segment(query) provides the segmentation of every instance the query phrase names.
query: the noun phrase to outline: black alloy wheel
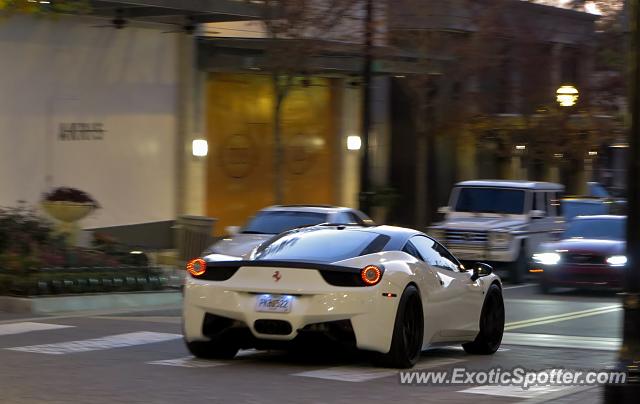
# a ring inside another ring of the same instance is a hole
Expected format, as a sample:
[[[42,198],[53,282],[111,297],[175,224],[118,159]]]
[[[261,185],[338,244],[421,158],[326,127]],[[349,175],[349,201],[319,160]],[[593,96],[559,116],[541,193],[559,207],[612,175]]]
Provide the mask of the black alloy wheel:
[[[504,331],[505,316],[504,303],[500,287],[493,283],[489,288],[482,308],[480,320],[480,330],[475,340],[471,342],[463,344],[463,347],[466,352],[472,354],[487,355],[495,353],[499,348],[501,343]]]
[[[424,331],[424,317],[421,297],[416,287],[410,284],[404,291],[401,297],[396,316],[390,351],[385,354],[377,354],[376,361],[379,366],[394,368],[410,368],[417,362],[420,357],[422,350]]]

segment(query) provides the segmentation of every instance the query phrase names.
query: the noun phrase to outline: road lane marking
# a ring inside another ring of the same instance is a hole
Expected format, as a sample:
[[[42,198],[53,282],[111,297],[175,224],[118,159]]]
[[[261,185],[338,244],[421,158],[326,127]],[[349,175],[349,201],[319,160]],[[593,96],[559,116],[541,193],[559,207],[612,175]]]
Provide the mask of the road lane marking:
[[[160,360],[148,362],[146,364],[155,365],[174,366],[178,367],[195,368],[204,368],[222,366],[230,364],[230,361],[217,361],[211,360],[199,359],[193,356],[187,356],[189,357],[177,358],[178,359]]]
[[[166,305],[141,308],[132,308],[112,310],[93,310],[69,312],[63,313],[59,315],[45,315],[27,318],[20,318],[21,321],[50,321],[62,319],[77,318],[82,318],[92,316],[109,315],[127,313],[138,313],[171,310],[179,310],[183,307],[178,304],[173,304],[171,305]],[[11,320],[4,320],[0,321],[0,324],[5,324],[17,322],[16,318]]]
[[[18,334],[36,331],[52,330],[57,329],[69,328],[73,328],[75,326],[52,324],[45,323],[27,322],[17,322],[19,323],[0,324],[0,336]]]
[[[100,338],[74,341],[59,343],[8,348],[4,348],[8,350],[36,353],[58,355],[83,352],[112,349],[168,341],[182,338],[182,334],[175,334],[152,332],[132,332],[134,333],[119,334]]]
[[[294,376],[308,377],[331,380],[351,382],[363,382],[386,377],[395,376],[399,374],[398,370],[378,368],[363,365],[361,366],[340,366],[291,374]],[[423,359],[410,370],[414,371],[440,367],[466,361],[461,359],[439,358],[431,358],[427,359]]]
[[[503,287],[503,290],[508,290],[522,288],[531,287],[537,285],[535,284],[532,283],[528,284],[518,285]]]
[[[621,338],[593,337],[575,336],[563,335],[541,334],[509,333],[505,333],[502,340],[502,344],[507,345],[531,346],[538,347],[569,348],[591,350],[618,351],[621,346]]]
[[[159,323],[176,324],[181,324],[182,320],[181,316],[92,316],[87,318],[107,320],[124,321],[149,322]]]
[[[613,309],[623,307],[619,304],[615,304],[617,305],[606,306],[589,309],[578,311],[565,313],[561,313],[556,315],[551,315],[549,316],[517,321],[506,324],[508,325],[515,325],[528,322],[535,321],[539,321],[544,320],[553,319],[570,315],[586,313],[599,311]]]
[[[525,390],[519,386],[480,386],[458,391],[464,393],[488,395],[494,396],[509,397],[529,399],[569,389],[569,386],[532,386]]]
[[[260,351],[253,349],[245,349],[239,351],[236,355],[234,359],[226,360],[210,360],[198,358],[194,356],[189,356],[180,358],[164,360],[160,360],[147,362],[147,364],[154,365],[161,365],[192,368],[202,368],[228,365],[238,361],[242,363],[247,363],[248,359],[266,355],[270,355],[271,351]]]
[[[436,350],[441,348],[449,350],[453,350],[462,351],[465,349],[461,346],[463,345],[452,345],[448,346],[436,347],[432,348],[432,349]],[[511,350],[507,348],[500,348],[499,347],[498,352],[505,352]]]
[[[597,388],[600,386],[575,386],[542,396],[530,398],[519,403],[524,404],[535,404],[553,402],[561,398],[578,393],[583,393]]]
[[[530,319],[512,322],[505,324],[505,331],[534,326],[570,320],[618,311],[622,310],[621,305],[612,305],[598,308],[566,313]]]

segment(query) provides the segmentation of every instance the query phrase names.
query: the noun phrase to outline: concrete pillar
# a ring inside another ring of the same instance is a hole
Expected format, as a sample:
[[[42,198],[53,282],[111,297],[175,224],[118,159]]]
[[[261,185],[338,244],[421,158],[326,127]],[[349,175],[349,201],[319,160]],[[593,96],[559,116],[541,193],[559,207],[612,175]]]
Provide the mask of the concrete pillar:
[[[342,109],[340,118],[341,128],[339,145],[342,158],[340,166],[340,197],[339,202],[341,206],[358,207],[358,198],[360,178],[359,166],[361,151],[355,151],[347,150],[347,136],[362,136],[361,129],[361,89],[357,87],[350,87],[348,83],[343,86],[342,97]]]
[[[390,151],[390,108],[389,104],[390,94],[390,79],[387,77],[375,77],[372,82],[372,132],[370,140],[372,147],[372,183],[374,187],[384,186],[388,183]]]
[[[206,208],[206,164],[210,156],[204,157],[193,157],[192,152],[192,143],[194,139],[201,138],[206,139],[206,130],[204,123],[204,106],[206,90],[206,74],[198,71],[196,58],[197,46],[193,36],[185,34],[178,34],[178,85],[177,108],[176,167],[176,214],[204,215]]]
[[[507,179],[511,179],[518,180],[527,179],[523,172],[522,163],[522,157],[518,155],[511,157],[511,162],[510,173],[507,177]]]
[[[546,177],[546,181],[550,182],[559,183],[560,181],[560,172],[559,168],[557,164],[551,164],[553,165],[549,165],[547,170]]]
[[[563,51],[564,45],[559,43],[552,44],[551,57],[551,84],[554,91],[562,84],[562,79]]]
[[[478,175],[477,164],[477,143],[474,135],[470,129],[465,125],[457,137],[456,153],[457,157],[457,165],[456,169],[458,181],[476,179]]]

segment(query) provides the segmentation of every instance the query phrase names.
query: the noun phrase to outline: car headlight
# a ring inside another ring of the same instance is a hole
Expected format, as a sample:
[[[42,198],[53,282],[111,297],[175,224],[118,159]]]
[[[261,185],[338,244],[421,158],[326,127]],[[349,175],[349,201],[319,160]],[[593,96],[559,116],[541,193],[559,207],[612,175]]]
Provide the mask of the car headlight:
[[[506,232],[490,232],[488,238],[489,238],[489,242],[491,245],[498,246],[503,246],[507,245],[511,243],[512,237],[510,233]]]
[[[446,237],[446,232],[444,229],[434,228],[430,228],[428,232],[429,236],[439,241],[444,241]]]
[[[610,266],[623,266],[627,264],[627,257],[623,255],[615,255],[617,256],[612,256],[607,258],[606,261]]]
[[[533,260],[537,263],[544,265],[556,265],[561,261],[561,257],[560,254],[556,253],[538,253],[533,255]]]

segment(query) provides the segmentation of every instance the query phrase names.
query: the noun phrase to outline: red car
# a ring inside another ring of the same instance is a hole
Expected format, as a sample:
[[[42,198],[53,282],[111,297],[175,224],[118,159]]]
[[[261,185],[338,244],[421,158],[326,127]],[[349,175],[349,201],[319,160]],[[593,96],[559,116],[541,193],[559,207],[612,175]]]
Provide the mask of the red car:
[[[533,255],[533,265],[529,271],[539,276],[542,293],[548,293],[555,287],[595,288],[622,289],[623,285],[627,261],[625,253],[626,247],[626,216],[599,215],[601,216],[579,216],[570,221],[560,241],[542,244],[537,253]]]

